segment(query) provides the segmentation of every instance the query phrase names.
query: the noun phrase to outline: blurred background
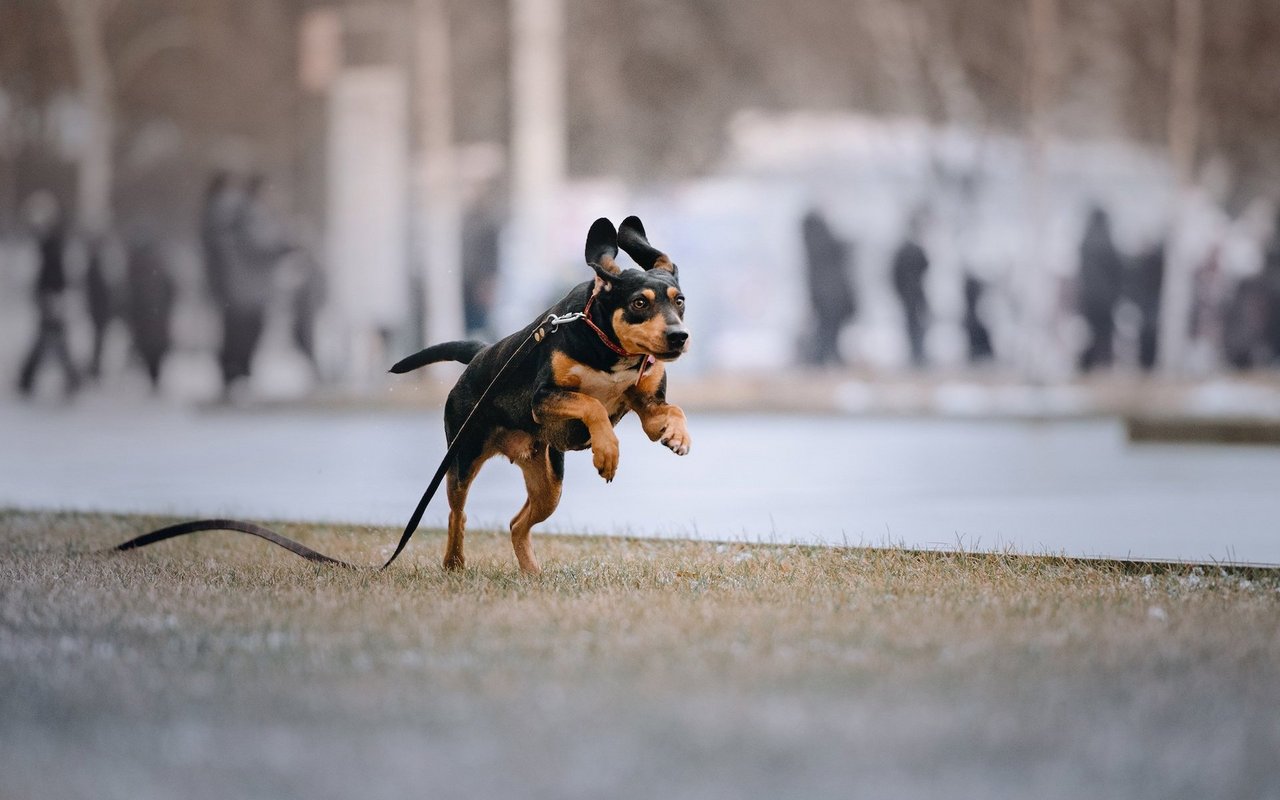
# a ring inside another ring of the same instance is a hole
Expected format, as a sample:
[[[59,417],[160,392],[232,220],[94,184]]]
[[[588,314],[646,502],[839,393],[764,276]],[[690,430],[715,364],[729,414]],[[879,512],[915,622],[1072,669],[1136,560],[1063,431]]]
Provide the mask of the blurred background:
[[[640,215],[654,243],[675,258],[689,302],[691,352],[671,367],[671,397],[690,411],[695,455],[677,460],[623,422],[624,468],[608,490],[578,458],[553,528],[720,537],[733,535],[1064,552],[1280,562],[1274,482],[1280,450],[1224,445],[1280,441],[1280,4],[1266,0],[808,0],[225,0],[0,0],[0,398],[0,435],[10,445],[0,504],[398,524],[442,451],[437,409],[457,372],[386,376],[387,366],[428,342],[513,333],[589,274],[581,252],[592,220]],[[502,528],[523,492],[517,471],[492,470],[472,493],[473,522]]]
[[[1280,349],[1280,6],[1265,0],[973,0],[798,0],[786,4],[721,0],[228,0],[4,0],[0,11],[0,374],[21,393],[53,396],[151,380],[161,395],[198,402],[385,393],[384,367],[427,341],[508,334],[588,274],[580,259],[583,234],[594,217],[640,214],[655,241],[681,265],[697,342],[679,370],[705,402],[870,409],[1064,411],[1182,403],[1268,408]],[[805,398],[793,398],[791,371],[816,370]],[[1016,386],[1059,387],[1031,397]]]

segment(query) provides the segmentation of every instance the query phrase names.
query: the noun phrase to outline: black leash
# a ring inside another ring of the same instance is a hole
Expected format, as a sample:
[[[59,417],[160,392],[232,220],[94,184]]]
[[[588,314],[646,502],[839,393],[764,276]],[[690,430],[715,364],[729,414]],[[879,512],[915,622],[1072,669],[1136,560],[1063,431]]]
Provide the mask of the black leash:
[[[132,539],[113,548],[117,551],[131,550],[183,535],[202,531],[215,530],[237,531],[257,536],[280,546],[308,560],[319,563],[325,563],[355,569],[355,565],[322,554],[265,527],[254,523],[230,519],[208,519],[181,523],[159,529]]]
[[[478,411],[482,407],[494,388],[531,341],[540,343],[548,333],[555,333],[561,324],[576,321],[584,317],[581,313],[558,316],[551,314],[527,336],[509,357],[483,392],[456,433],[432,479],[422,496],[407,524],[394,552],[378,571],[386,570],[399,556],[415,532],[429,504],[437,491],[455,456],[464,434]],[[112,551],[127,551],[191,533],[219,530],[236,531],[260,537],[310,561],[356,569],[363,568],[325,555],[256,523],[227,519],[205,519],[180,523],[155,530],[134,538],[114,547]]]

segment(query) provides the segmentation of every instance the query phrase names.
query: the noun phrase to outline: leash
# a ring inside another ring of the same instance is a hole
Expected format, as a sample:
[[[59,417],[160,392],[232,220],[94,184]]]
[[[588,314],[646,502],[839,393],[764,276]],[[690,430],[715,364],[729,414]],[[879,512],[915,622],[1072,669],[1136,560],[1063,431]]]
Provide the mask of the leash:
[[[265,527],[254,523],[230,519],[211,519],[186,522],[166,527],[137,537],[119,545],[112,549],[116,551],[124,551],[138,548],[186,534],[210,530],[225,530],[241,532],[257,536],[280,546],[310,561],[331,564],[348,568],[357,569],[355,565],[322,554]]]
[[[583,320],[617,353],[634,357],[642,354],[630,354],[607,339],[606,335],[588,316],[592,303],[601,289],[601,281],[597,278],[593,291],[583,311],[560,315],[550,314],[513,351],[478,398],[447,448],[446,453],[411,516],[392,555],[377,571],[384,571],[398,558],[417,529],[424,513],[444,478],[468,427],[495,387],[531,341],[541,343],[547,335],[556,333],[562,325]],[[206,519],[179,523],[146,533],[113,547],[111,551],[127,551],[196,532],[224,530],[246,533],[269,541],[309,561],[355,569],[365,568],[328,556],[256,523],[230,519]],[[644,366],[654,362],[650,355]]]

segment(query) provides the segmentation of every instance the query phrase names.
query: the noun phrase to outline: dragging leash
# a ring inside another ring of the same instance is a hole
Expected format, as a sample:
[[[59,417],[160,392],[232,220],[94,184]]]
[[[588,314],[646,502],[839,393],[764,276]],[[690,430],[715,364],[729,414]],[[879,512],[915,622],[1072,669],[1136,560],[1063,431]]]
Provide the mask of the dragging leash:
[[[455,435],[434,475],[413,512],[392,555],[377,571],[385,570],[398,558],[415,532],[427,508],[437,491],[456,455],[458,447],[477,412],[485,403],[493,390],[531,342],[541,343],[548,334],[557,332],[561,325],[582,320],[587,322],[615,352],[635,357],[608,340],[605,334],[588,316],[593,301],[601,288],[598,280],[584,311],[561,315],[550,314],[524,339],[498,371],[474,405]],[[241,532],[262,538],[310,561],[355,569],[365,568],[320,553],[304,545],[256,523],[221,518],[190,521],[161,528],[134,538],[114,547],[111,551],[127,551],[196,532],[223,530]],[[641,368],[641,375],[653,359],[648,356]]]
[[[137,537],[117,546],[113,550],[124,551],[138,548],[183,535],[202,531],[217,530],[237,531],[257,536],[280,546],[308,560],[318,563],[325,563],[355,569],[355,565],[327,556],[262,526],[248,522],[230,519],[207,519],[175,524]]]

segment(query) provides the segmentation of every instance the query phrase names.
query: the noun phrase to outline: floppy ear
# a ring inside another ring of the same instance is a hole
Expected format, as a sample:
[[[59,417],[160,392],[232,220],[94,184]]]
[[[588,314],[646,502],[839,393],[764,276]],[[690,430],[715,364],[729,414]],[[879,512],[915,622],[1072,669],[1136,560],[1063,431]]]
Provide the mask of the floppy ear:
[[[601,278],[607,279],[620,273],[622,269],[614,262],[618,252],[617,241],[617,234],[611,221],[606,218],[599,218],[593,223],[588,232],[585,247],[585,257],[587,264],[593,268]]]
[[[629,216],[622,223],[618,232],[618,244],[634,261],[646,270],[659,269],[676,273],[676,267],[668,256],[650,245],[647,239],[643,225],[637,216]]]

